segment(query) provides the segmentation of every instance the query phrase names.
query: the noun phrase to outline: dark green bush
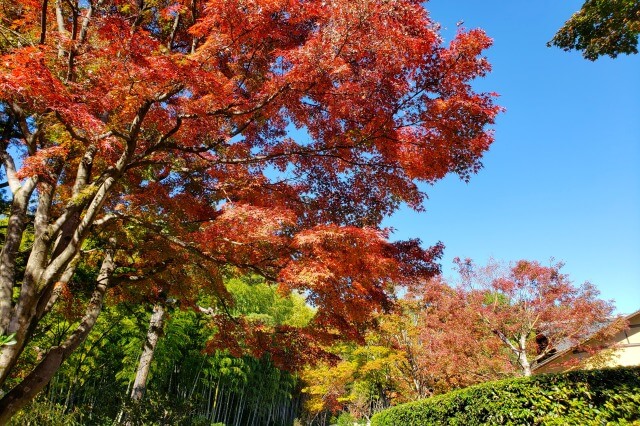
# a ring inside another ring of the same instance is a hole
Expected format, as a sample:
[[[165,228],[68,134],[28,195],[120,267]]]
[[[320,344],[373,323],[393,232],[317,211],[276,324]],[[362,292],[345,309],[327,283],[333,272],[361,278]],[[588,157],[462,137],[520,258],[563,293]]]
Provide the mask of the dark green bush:
[[[486,383],[426,399],[393,407],[377,414],[372,419],[372,426],[382,426],[462,425],[466,426],[483,425],[583,425],[640,424],[640,367],[577,371],[560,374],[550,374]]]

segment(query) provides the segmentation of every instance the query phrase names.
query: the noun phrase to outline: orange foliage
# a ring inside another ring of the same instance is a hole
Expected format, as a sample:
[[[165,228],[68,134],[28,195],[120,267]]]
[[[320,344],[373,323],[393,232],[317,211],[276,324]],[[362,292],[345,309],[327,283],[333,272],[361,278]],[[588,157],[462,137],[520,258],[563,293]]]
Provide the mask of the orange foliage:
[[[418,240],[391,244],[380,222],[404,203],[419,210],[425,195],[418,190],[417,182],[433,182],[452,172],[466,179],[481,167],[481,157],[494,139],[488,127],[502,109],[494,103],[495,93],[474,93],[469,82],[491,71],[483,52],[492,42],[481,30],[460,31],[448,47],[443,44],[429,15],[417,1],[382,2],[375,0],[288,1],[282,0],[219,1],[158,0],[143,8],[144,2],[121,0],[80,2],[73,14],[68,3],[49,1],[46,11],[39,2],[20,0],[0,10],[0,18],[11,25],[20,37],[0,42],[0,100],[3,118],[28,123],[19,134],[3,142],[4,149],[11,145],[26,156],[17,177],[38,177],[55,186],[47,218],[79,229],[70,246],[77,253],[86,237],[117,238],[123,253],[118,259],[128,270],[118,274],[116,297],[151,301],[163,294],[173,294],[191,307],[203,286],[222,304],[232,303],[222,284],[223,273],[256,273],[278,283],[281,292],[300,291],[318,311],[308,330],[253,330],[240,318],[219,327],[218,345],[271,351],[286,364],[291,354],[278,348],[303,349],[309,341],[333,334],[360,340],[376,314],[393,306],[393,286],[414,284],[434,275],[442,246],[422,249]],[[91,223],[114,216],[108,226],[95,231]],[[89,167],[88,181],[80,181],[79,167]],[[103,189],[107,193],[104,202],[95,201]],[[65,19],[56,21],[56,6]]]

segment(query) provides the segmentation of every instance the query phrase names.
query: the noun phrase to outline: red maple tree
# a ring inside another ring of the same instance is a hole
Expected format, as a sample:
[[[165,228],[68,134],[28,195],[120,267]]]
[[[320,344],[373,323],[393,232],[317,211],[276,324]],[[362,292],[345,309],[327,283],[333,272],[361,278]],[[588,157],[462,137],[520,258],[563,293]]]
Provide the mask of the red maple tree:
[[[503,349],[502,344],[488,329],[485,323],[479,320],[477,309],[466,290],[460,287],[451,287],[439,277],[430,282],[419,294],[420,309],[417,326],[417,332],[422,349],[417,353],[416,364],[426,377],[431,379],[428,388],[431,393],[441,393],[457,388],[510,376],[514,370],[509,361],[509,354]]]
[[[611,321],[614,308],[612,302],[599,299],[599,292],[595,286],[587,282],[577,286],[572,283],[567,275],[561,273],[562,263],[553,263],[546,267],[535,261],[520,260],[508,266],[491,260],[486,266],[478,267],[469,259],[463,260],[457,259],[462,287],[467,294],[468,305],[475,314],[477,323],[482,324],[502,342],[512,354],[514,364],[525,377],[531,375],[532,367],[554,353],[560,345],[568,347],[578,344]]]
[[[415,183],[436,181],[452,171],[466,180],[481,167],[480,159],[493,140],[488,126],[500,110],[494,103],[494,94],[473,92],[470,81],[487,73],[491,67],[481,53],[491,42],[481,30],[462,31],[445,47],[426,11],[415,1],[338,0],[293,2],[281,0],[57,0],[0,1],[3,33],[0,39],[0,152],[11,198],[6,234],[0,255],[0,333],[14,336],[15,344],[0,348],[0,383],[6,382],[39,321],[55,306],[61,290],[87,255],[83,249],[90,240],[104,257],[84,314],[66,340],[46,353],[39,365],[0,400],[1,423],[32,398],[90,331],[100,311],[106,291],[126,280],[117,267],[124,265],[140,272],[136,282],[142,294],[150,287],[193,297],[200,286],[208,286],[223,306],[229,299],[221,284],[224,273],[258,273],[280,284],[282,291],[301,290],[319,311],[308,336],[342,333],[355,338],[374,312],[390,303],[391,286],[433,274],[438,248],[423,251],[416,242],[390,244],[380,229],[380,220],[404,203],[418,210],[424,197]],[[24,232],[33,232],[24,272],[15,267]],[[178,276],[186,263],[199,274],[189,278],[196,290],[186,291]],[[264,337],[245,339],[249,348],[256,342],[271,348],[277,341],[264,342]],[[242,319],[228,332],[242,339]],[[216,320],[229,322],[219,307]]]

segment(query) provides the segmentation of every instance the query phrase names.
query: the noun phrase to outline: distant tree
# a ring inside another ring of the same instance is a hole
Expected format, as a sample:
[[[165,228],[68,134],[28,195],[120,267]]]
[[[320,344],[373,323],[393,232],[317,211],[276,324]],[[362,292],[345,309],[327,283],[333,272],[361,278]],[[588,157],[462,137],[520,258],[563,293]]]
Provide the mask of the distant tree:
[[[619,54],[638,54],[637,46],[640,33],[640,0],[587,0],[579,11],[572,16],[548,43],[548,46],[554,45],[567,51],[572,50],[581,50],[585,58],[593,61],[601,56],[606,55],[614,58]]]
[[[407,296],[399,302],[400,308],[397,312],[381,316],[380,327],[376,332],[380,343],[397,351],[395,386],[400,394],[395,398],[399,403],[427,397],[484,381],[500,378],[512,374],[512,369],[499,343],[487,332],[484,325],[478,323],[476,315],[466,301],[466,295],[462,289],[454,289],[438,278],[430,281],[418,295]]]
[[[438,278],[432,280],[417,294],[412,293],[399,300],[394,311],[378,316],[378,327],[367,333],[364,345],[336,344],[330,349],[340,359],[334,366],[327,363],[308,367],[301,376],[305,385],[307,420],[313,421],[347,412],[356,419],[369,419],[372,414],[389,406],[431,396],[469,385],[513,375],[515,370],[510,363],[508,352],[485,324],[479,320],[473,306],[467,301],[468,293],[462,288],[454,289]]]
[[[473,302],[473,295],[461,287],[453,288],[440,279],[435,279],[430,282],[421,295],[421,305],[417,326],[420,345],[420,350],[416,350],[417,355],[417,364],[425,377],[429,377],[429,393],[434,394],[441,393],[486,381],[512,376],[514,371],[509,361],[509,355],[491,332],[484,321],[479,321],[477,308]]]
[[[483,267],[478,267],[470,260],[456,259],[463,284],[468,293],[467,298],[469,307],[476,312],[477,321],[484,323],[493,334],[511,351],[514,363],[524,376],[530,376],[533,366],[553,353],[561,342],[578,344],[611,319],[614,308],[612,303],[598,298],[599,292],[595,286],[587,282],[577,287],[560,270],[563,264],[559,263],[543,266],[539,262],[522,260],[508,266],[492,261]]]

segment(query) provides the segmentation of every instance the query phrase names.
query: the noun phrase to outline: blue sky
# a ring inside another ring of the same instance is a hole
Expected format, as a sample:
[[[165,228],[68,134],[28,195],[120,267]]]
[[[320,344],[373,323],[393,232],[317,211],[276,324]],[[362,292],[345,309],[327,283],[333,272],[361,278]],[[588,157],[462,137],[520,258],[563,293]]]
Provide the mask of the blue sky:
[[[426,214],[403,209],[384,223],[395,228],[394,239],[420,237],[426,245],[441,241],[446,245],[443,267],[444,276],[453,276],[452,257],[470,257],[480,264],[492,257],[501,260],[531,259],[547,263],[551,257],[565,262],[564,271],[576,282],[590,281],[600,289],[604,298],[614,300],[619,312],[626,313],[640,309],[640,56],[620,56],[613,60],[607,57],[594,62],[583,59],[580,54],[546,47],[546,43],[560,26],[583,4],[579,1],[433,0],[425,4],[434,19],[442,24],[444,38],[449,40],[456,31],[456,23],[463,20],[466,28],[483,28],[495,42],[487,54],[493,66],[493,74],[475,84],[478,90],[495,91],[501,95],[499,103],[507,109],[495,126],[496,141],[483,160],[485,168],[467,184],[452,176],[424,189],[430,197],[425,204]]]

